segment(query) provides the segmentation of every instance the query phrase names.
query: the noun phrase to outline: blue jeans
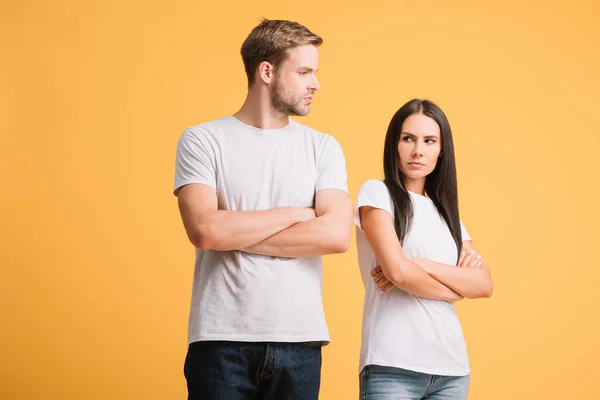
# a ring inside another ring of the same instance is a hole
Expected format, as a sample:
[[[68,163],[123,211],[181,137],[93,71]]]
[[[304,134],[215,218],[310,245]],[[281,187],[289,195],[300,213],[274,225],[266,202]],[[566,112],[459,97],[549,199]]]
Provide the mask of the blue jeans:
[[[322,359],[320,342],[300,343],[258,342],[201,341],[190,344],[184,366],[184,372],[187,382],[189,400],[317,400],[320,387],[320,376]]]
[[[398,368],[373,365],[367,365],[360,374],[360,400],[419,400],[423,399],[434,400],[466,400],[468,395],[470,380],[470,376],[443,376],[426,374]]]

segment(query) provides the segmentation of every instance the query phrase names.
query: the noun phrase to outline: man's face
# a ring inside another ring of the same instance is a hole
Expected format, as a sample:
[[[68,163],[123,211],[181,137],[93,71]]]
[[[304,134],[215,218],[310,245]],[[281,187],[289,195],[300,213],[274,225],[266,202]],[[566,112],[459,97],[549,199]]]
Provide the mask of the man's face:
[[[284,114],[294,116],[303,116],[308,115],[315,91],[320,89],[316,76],[318,68],[318,50],[316,46],[312,45],[304,45],[288,50],[288,56],[280,65],[276,70],[274,80],[271,87],[271,100],[274,108],[278,111]]]

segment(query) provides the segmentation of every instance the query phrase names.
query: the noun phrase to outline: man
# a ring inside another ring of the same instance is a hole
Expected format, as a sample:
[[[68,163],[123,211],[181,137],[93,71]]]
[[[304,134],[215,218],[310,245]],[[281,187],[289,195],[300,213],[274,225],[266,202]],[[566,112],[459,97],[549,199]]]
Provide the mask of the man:
[[[352,221],[352,205],[347,191],[345,161],[340,145],[334,138],[293,121],[288,116],[307,116],[315,93],[320,87],[316,77],[319,47],[323,40],[298,23],[280,20],[263,20],[246,38],[241,51],[248,79],[248,93],[244,104],[236,114],[190,128],[183,133],[178,143],[175,188],[182,219],[189,238],[197,249],[189,327],[189,346],[184,368],[190,399],[224,400],[233,399],[317,399],[320,385],[321,345],[330,342],[322,304],[322,254],[344,253],[349,247]]]

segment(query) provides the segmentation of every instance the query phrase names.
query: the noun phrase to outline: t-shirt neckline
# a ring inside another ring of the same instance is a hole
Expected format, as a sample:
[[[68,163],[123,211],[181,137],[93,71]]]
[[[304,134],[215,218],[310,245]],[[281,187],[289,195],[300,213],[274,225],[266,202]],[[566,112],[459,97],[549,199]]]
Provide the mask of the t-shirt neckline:
[[[228,118],[236,124],[241,126],[246,129],[265,135],[266,134],[272,134],[289,130],[292,124],[292,120],[288,117],[288,124],[283,127],[279,128],[271,129],[265,129],[256,127],[245,123],[236,118],[234,115],[229,115]]]

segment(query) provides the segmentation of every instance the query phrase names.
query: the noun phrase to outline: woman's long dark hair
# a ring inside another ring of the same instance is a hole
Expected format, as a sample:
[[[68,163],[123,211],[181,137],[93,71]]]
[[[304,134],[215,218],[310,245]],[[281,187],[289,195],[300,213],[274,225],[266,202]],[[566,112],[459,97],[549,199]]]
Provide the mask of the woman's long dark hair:
[[[452,133],[448,120],[442,110],[433,102],[426,100],[413,99],[401,107],[394,115],[389,125],[385,139],[384,154],[384,165],[385,183],[393,200],[395,211],[395,230],[400,241],[402,244],[411,226],[413,215],[413,208],[409,193],[405,187],[402,174],[399,168],[398,143],[400,139],[403,122],[411,115],[416,114],[422,114],[435,120],[440,128],[441,136],[441,156],[438,160],[435,169],[426,177],[425,186],[425,192],[435,205],[438,211],[447,223],[458,250],[460,252],[462,241],[458,204],[457,178]]]

